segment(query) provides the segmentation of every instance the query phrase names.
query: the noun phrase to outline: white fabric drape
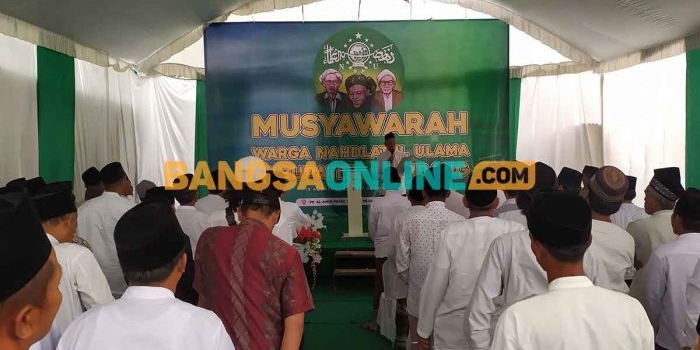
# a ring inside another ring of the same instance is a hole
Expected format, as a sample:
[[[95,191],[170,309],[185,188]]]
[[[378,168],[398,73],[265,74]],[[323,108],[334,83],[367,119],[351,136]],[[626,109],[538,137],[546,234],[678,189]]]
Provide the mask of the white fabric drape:
[[[180,160],[187,163],[189,170],[193,171],[194,153],[196,89],[196,81],[186,81],[163,77],[151,78],[141,78],[130,72],[117,72],[110,68],[101,67],[87,62],[76,60],[75,71],[76,76],[75,171],[75,194],[80,203],[84,198],[84,187],[81,177],[82,171],[94,165],[98,169],[111,162],[120,160],[134,185],[145,178],[159,184],[163,183],[163,164],[169,160]]]
[[[684,54],[672,58],[636,66],[604,75],[604,145],[605,163],[616,166],[626,173],[637,177],[637,197],[634,201],[640,206],[643,202],[643,192],[653,175],[653,169],[668,166],[680,167],[682,179],[685,174],[685,159],[686,81],[686,59]]]
[[[31,178],[38,175],[38,134],[36,46],[27,42],[6,36],[0,34],[0,90],[0,126],[0,139],[3,145],[0,155],[0,187],[13,178],[23,177]]]
[[[78,202],[82,202],[84,198],[84,185],[81,178],[81,173],[91,166],[101,169],[105,165],[111,162],[117,161],[121,162],[132,181],[136,178],[137,171],[134,123],[134,111],[132,99],[132,81],[138,78],[131,72],[117,72],[112,69],[95,65],[91,63],[75,59],[75,157],[74,168],[75,172],[74,191]]]
[[[138,173],[137,180],[149,180],[159,185],[163,184],[164,173],[163,169],[165,161],[184,161],[191,173],[194,168],[196,90],[196,81],[181,80],[165,77],[153,78],[136,80],[132,91],[134,104]]]
[[[517,148],[517,158],[523,160],[535,160],[547,163],[557,172],[565,166],[580,170],[585,164],[602,165],[603,157],[600,127],[601,119],[601,99],[600,76],[589,72],[584,73],[554,76],[523,78],[521,82],[521,91]]]

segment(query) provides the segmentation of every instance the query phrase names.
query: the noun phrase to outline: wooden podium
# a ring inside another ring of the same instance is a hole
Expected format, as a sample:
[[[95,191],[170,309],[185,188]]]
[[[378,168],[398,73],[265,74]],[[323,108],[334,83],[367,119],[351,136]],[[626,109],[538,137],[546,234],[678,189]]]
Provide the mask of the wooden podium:
[[[363,200],[361,183],[359,188],[355,188],[355,177],[356,175],[354,167],[349,167],[349,174],[343,174],[344,178],[346,175],[349,179],[349,184],[347,188],[348,227],[348,232],[343,234],[343,238],[358,237],[367,237],[368,235],[363,229],[363,219],[362,210]]]

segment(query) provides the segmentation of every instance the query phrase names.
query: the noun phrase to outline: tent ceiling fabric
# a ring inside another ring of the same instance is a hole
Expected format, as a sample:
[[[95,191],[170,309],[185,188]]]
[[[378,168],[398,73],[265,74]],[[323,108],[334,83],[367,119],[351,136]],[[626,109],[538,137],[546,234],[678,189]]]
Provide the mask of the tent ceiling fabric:
[[[0,5],[0,12],[69,38],[77,42],[133,64],[138,64],[166,45],[176,40],[201,25],[223,14],[234,10],[247,1],[241,0],[125,0],[116,1],[95,0],[1,0]]]
[[[691,35],[700,30],[700,1],[694,0],[589,0],[583,1],[561,0],[490,0],[516,13],[534,23],[599,61],[605,61]]]
[[[95,0],[1,0],[0,12],[43,29],[66,37],[78,43],[103,52],[113,57],[141,67],[153,67],[201,38],[201,29],[209,22],[233,11],[253,13],[296,6],[302,3],[311,3],[317,0],[125,0],[118,1]],[[646,49],[690,36],[700,31],[700,0],[446,0],[439,0],[448,3],[456,3],[504,20],[577,62],[589,64],[622,58],[627,55],[636,55]]]

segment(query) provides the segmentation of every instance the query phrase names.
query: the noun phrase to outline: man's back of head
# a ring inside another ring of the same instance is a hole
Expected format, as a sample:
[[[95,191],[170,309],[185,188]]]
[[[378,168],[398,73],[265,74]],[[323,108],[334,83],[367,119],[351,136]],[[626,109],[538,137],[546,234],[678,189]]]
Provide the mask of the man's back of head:
[[[175,191],[166,189],[164,186],[158,186],[150,189],[146,191],[145,196],[143,202],[162,202],[168,204],[174,211],[175,197]]]
[[[412,205],[423,205],[425,201],[424,195],[422,190],[418,188],[418,178],[414,176],[411,180],[411,187],[407,192],[407,196]]]
[[[268,187],[261,186],[261,182],[253,184],[244,183],[241,198],[240,211],[243,218],[258,220],[271,230],[276,225],[280,218],[281,212],[280,199],[279,201],[280,192],[273,186],[273,178],[271,174],[267,174],[268,180],[267,179]]]
[[[674,167],[663,168],[655,169],[653,177],[645,191],[644,208],[647,214],[652,215],[661,210],[672,210],[675,203],[683,193],[684,189],[681,183],[680,172],[679,168]]]
[[[573,192],[578,194],[581,190],[581,185],[583,174],[574,169],[566,167],[563,167],[558,176],[557,180],[560,185],[562,190]]]
[[[532,248],[538,262],[548,274],[549,281],[557,277],[560,269],[564,266],[577,265],[580,269],[580,275],[583,275],[583,255],[592,242],[592,217],[589,207],[585,200],[576,194],[564,191],[543,191],[536,194],[527,215],[528,228],[533,241]]]
[[[470,211],[471,215],[482,212],[489,212],[493,210],[497,207],[498,203],[498,195],[497,190],[469,190],[469,189],[465,191],[464,199],[465,201],[465,205]]]
[[[446,177],[449,177],[451,169],[445,164],[441,163],[439,166],[431,168],[425,171],[424,175],[423,192],[426,202],[433,201],[444,201],[446,199],[450,192],[446,185]]]
[[[693,188],[688,188],[680,197],[675,206],[672,218],[672,224],[675,234],[682,234],[691,232],[696,233],[700,233],[700,190]]]
[[[104,166],[100,171],[100,175],[105,191],[114,192],[122,196],[127,196],[133,194],[133,186],[120,162],[114,162]]]
[[[186,245],[189,239],[182,230],[174,213],[171,206],[164,202],[156,201],[140,203],[124,214],[115,227],[114,237],[119,261],[129,286],[159,286],[175,291],[178,282],[184,270],[186,261],[185,252]]]
[[[627,178],[622,171],[615,167],[611,166],[604,166],[597,171],[591,178],[582,191],[582,195],[588,202],[592,211],[599,216],[608,217],[618,211],[623,201],[629,186]]]
[[[533,197],[536,193],[542,190],[549,190],[558,189],[557,175],[553,168],[542,162],[535,162],[535,185],[529,190],[520,192],[516,200],[516,203],[519,209],[525,214],[529,208]]]
[[[175,198],[181,206],[193,206],[195,202],[196,202],[198,198],[198,194],[197,190],[192,189],[191,185],[193,178],[193,174],[185,174],[186,180],[186,187],[182,189],[173,191]]]

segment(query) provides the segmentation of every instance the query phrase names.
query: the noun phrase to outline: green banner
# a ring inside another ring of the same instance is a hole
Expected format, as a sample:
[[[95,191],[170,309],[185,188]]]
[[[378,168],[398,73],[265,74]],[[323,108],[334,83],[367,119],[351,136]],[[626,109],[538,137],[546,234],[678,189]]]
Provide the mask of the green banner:
[[[195,164],[200,161],[207,161],[207,145],[208,141],[207,136],[207,125],[206,102],[206,95],[205,84],[203,81],[197,80],[196,85],[196,99],[195,122]],[[205,186],[201,186],[199,192],[202,197],[207,194],[207,190]]]
[[[37,46],[37,72],[38,76],[37,87],[39,154],[39,173],[47,182],[60,181],[74,181],[74,165],[75,143],[74,139],[75,119],[75,82],[74,59],[68,56],[49,49]]]
[[[509,80],[509,160],[516,160],[517,141],[518,133],[519,114],[521,87],[521,78],[514,78]]]
[[[340,173],[326,170],[339,161],[352,164],[357,161],[370,166],[384,150],[384,134],[396,134],[397,151],[409,153],[412,162],[428,165],[438,161],[450,161],[457,177],[466,174],[478,160],[501,160],[510,158],[508,55],[508,25],[496,20],[472,21],[378,22],[348,23],[225,23],[208,26],[205,35],[209,165],[216,169],[218,161],[226,161],[233,169],[235,160],[252,155],[262,158],[271,165],[283,161],[292,162],[297,180],[295,189],[285,194],[286,201],[295,201],[307,214],[317,210],[324,214],[328,228],[323,241],[336,239],[348,229],[347,220],[346,191],[328,187],[328,180],[339,180]],[[363,194],[367,206],[378,191],[372,185],[365,183]],[[318,169],[326,186],[321,190],[315,181],[308,181],[314,173],[310,169]]]

